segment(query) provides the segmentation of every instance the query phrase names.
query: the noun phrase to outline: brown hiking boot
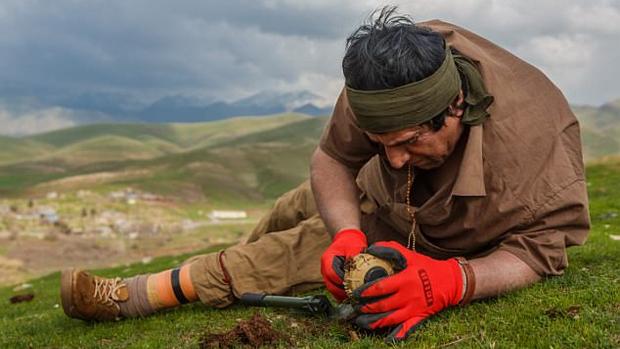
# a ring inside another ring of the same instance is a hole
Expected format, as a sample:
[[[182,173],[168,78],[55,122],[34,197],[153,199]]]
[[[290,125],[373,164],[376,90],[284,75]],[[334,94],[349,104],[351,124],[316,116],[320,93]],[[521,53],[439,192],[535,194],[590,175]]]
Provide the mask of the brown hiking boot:
[[[76,269],[69,269],[63,271],[61,275],[61,298],[64,311],[68,316],[84,320],[105,321],[115,320],[121,318],[119,302],[124,302],[128,300],[129,295],[126,283],[122,282],[120,278],[105,278],[93,275],[85,271]]]

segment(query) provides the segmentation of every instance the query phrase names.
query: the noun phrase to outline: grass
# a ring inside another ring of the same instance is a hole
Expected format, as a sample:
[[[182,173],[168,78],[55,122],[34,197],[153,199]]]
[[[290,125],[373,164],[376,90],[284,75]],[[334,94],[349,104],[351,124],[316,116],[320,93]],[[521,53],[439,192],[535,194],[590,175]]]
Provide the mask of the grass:
[[[494,348],[620,348],[620,241],[611,240],[610,235],[620,235],[620,161],[588,167],[588,185],[593,226],[588,242],[583,246],[569,249],[569,265],[564,276],[551,278],[526,289],[500,297],[473,303],[469,307],[449,309],[430,319],[407,342],[396,346],[430,348],[435,347]],[[59,273],[30,281],[36,296],[32,302],[10,305],[7,299],[16,293],[10,287],[0,288],[0,299],[7,303],[0,310],[0,348],[196,348],[204,332],[223,332],[232,328],[238,319],[248,319],[256,310],[272,321],[275,328],[289,334],[295,347],[324,348],[370,348],[387,347],[379,336],[363,335],[359,341],[350,341],[347,326],[278,309],[251,309],[236,305],[223,310],[212,309],[196,304],[161,313],[145,319],[93,324],[67,318],[59,305]],[[156,259],[150,264],[138,264],[97,271],[103,276],[128,276],[138,273],[153,272],[179,265],[187,256],[172,256]],[[279,347],[289,347],[283,341]]]
[[[24,152],[37,150],[32,144],[47,146],[39,155],[0,157],[0,196],[16,198],[28,195],[37,196],[49,191],[77,190],[75,181],[58,188],[50,181],[84,175],[95,175],[102,172],[119,175],[100,183],[91,182],[88,189],[100,191],[103,186],[129,186],[159,194],[204,199],[215,204],[236,205],[243,202],[256,204],[274,199],[307,177],[308,169],[307,160],[315,147],[326,118],[311,118],[293,114],[282,114],[268,117],[252,118],[236,118],[208,123],[155,125],[145,124],[87,125],[19,139]],[[11,138],[0,138],[0,144],[11,144]],[[135,172],[130,179],[123,174],[127,171]]]
[[[31,140],[10,137],[0,136],[0,159],[0,165],[22,160],[25,158],[31,158],[39,155],[48,153],[53,147],[47,144],[41,143]]]

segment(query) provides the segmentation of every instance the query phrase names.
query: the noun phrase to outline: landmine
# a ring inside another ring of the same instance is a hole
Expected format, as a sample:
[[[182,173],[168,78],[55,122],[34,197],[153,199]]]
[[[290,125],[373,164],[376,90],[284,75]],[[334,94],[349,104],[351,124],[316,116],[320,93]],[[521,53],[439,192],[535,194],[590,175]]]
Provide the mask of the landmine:
[[[366,253],[361,253],[347,261],[345,264],[344,285],[345,291],[348,297],[352,299],[353,291],[368,282],[387,276],[394,274],[393,266],[387,261]]]

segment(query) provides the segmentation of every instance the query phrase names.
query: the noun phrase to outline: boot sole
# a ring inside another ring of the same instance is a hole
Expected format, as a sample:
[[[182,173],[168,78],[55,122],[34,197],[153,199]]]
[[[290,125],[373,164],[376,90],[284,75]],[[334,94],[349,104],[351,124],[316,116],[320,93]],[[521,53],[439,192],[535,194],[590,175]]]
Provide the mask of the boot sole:
[[[76,269],[66,269],[61,272],[61,298],[63,309],[66,315],[70,317],[75,318],[83,319],[83,317],[77,312],[72,299],[72,292],[73,294],[75,275],[80,271]]]

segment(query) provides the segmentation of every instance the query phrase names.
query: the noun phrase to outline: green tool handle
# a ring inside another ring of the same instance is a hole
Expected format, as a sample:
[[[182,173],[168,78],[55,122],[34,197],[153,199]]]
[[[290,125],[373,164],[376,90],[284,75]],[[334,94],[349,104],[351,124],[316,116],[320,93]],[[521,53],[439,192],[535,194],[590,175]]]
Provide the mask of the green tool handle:
[[[322,295],[301,297],[278,296],[261,293],[244,293],[240,299],[241,303],[250,306],[275,307],[281,307],[301,309],[315,314],[330,315],[334,309],[326,297]]]

